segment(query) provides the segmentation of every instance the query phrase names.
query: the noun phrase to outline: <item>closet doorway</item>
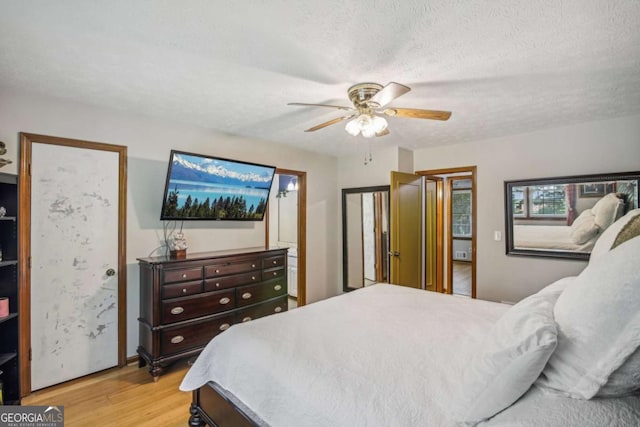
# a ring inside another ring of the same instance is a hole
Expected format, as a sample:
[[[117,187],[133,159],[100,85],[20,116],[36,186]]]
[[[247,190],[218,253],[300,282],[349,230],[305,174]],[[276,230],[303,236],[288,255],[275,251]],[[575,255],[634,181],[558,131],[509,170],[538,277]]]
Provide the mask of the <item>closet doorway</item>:
[[[306,172],[286,169],[277,168],[269,200],[266,217],[265,236],[266,247],[289,247],[287,262],[289,309],[306,305]]]
[[[24,395],[36,390],[126,363],[126,147],[115,145],[22,133],[20,159],[20,219],[19,223],[20,259],[20,350],[21,389]]]

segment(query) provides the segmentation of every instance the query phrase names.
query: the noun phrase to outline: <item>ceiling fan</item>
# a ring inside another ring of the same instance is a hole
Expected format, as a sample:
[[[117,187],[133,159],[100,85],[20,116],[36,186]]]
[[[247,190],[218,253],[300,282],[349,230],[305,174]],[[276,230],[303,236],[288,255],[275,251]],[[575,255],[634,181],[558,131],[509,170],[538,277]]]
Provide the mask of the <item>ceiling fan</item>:
[[[348,111],[349,115],[333,119],[305,130],[305,132],[312,132],[346,120],[350,120],[344,129],[353,136],[360,134],[367,138],[386,135],[390,133],[387,128],[388,124],[384,116],[429,119],[446,121],[451,116],[451,112],[443,111],[393,107],[385,108],[390,102],[410,91],[410,87],[394,82],[390,82],[385,86],[375,83],[361,83],[351,86],[348,90],[348,96],[354,106],[350,107],[324,104],[291,103],[287,105],[332,108]]]

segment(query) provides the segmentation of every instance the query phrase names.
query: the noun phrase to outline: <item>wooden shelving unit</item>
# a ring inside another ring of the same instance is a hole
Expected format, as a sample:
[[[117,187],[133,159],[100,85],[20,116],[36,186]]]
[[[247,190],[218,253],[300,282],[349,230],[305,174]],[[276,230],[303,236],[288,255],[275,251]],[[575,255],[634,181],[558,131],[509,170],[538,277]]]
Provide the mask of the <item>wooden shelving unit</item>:
[[[17,224],[18,204],[17,200],[18,194],[17,176],[0,172],[0,206],[4,207],[6,211],[4,216],[0,217],[0,247],[2,255],[0,262],[0,297],[9,297],[9,315],[0,319],[0,380],[3,384],[3,396],[5,405],[15,405],[20,403],[19,360],[18,356],[19,346],[19,316],[18,309],[19,305],[18,278],[18,236]]]

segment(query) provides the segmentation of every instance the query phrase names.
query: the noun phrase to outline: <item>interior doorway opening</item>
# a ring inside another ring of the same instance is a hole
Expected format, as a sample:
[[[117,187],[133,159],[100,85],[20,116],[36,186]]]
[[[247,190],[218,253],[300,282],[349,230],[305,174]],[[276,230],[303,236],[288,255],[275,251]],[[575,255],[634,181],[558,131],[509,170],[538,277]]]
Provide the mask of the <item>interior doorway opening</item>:
[[[426,289],[476,298],[476,166],[419,171],[415,174],[425,176],[425,216],[424,271]]]
[[[267,210],[265,232],[265,247],[284,247],[288,248],[287,266],[289,310],[306,304],[306,172],[277,168]]]

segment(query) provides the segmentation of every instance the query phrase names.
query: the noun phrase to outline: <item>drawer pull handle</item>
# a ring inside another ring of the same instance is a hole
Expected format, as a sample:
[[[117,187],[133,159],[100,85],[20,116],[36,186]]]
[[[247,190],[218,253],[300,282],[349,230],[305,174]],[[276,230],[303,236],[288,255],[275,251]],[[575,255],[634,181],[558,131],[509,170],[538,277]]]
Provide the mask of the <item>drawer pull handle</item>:
[[[187,278],[187,274],[185,273],[183,273],[182,276],[183,279]]]
[[[274,288],[275,291],[280,291],[282,288],[282,286],[280,285],[275,285]]]
[[[256,277],[254,276],[251,277],[252,280],[256,280]]]
[[[176,315],[180,314],[184,312],[184,308],[180,306],[179,306],[171,309],[170,312],[171,314]]]
[[[218,283],[215,284],[216,287],[220,287],[220,284]]]
[[[215,273],[219,273],[220,271],[221,270],[217,269],[216,268]]]
[[[252,294],[248,292],[247,292],[243,294],[242,293],[242,298],[246,300],[251,298],[252,296]]]
[[[277,276],[278,274],[278,272],[273,272],[273,276]]]
[[[255,264],[251,264],[251,267],[254,268],[257,266]]]
[[[187,293],[187,289],[185,288],[183,288],[182,291],[182,293]]]
[[[282,308],[279,306],[277,306],[274,310],[274,312],[278,313],[282,311]]]
[[[226,297],[224,297],[219,300],[219,303],[225,305],[223,304],[228,304],[230,302],[230,298]]]
[[[223,331],[229,328],[231,326],[227,323],[225,323],[223,324],[219,327],[220,332],[221,331]]]
[[[277,263],[277,261],[275,260],[272,262],[275,266]]]
[[[252,318],[248,316],[246,318],[245,316],[242,320],[242,322],[247,322],[252,320]]]
[[[172,339],[170,340],[172,344],[177,344],[182,342],[183,340],[184,342],[184,337],[180,335],[170,338]]]

